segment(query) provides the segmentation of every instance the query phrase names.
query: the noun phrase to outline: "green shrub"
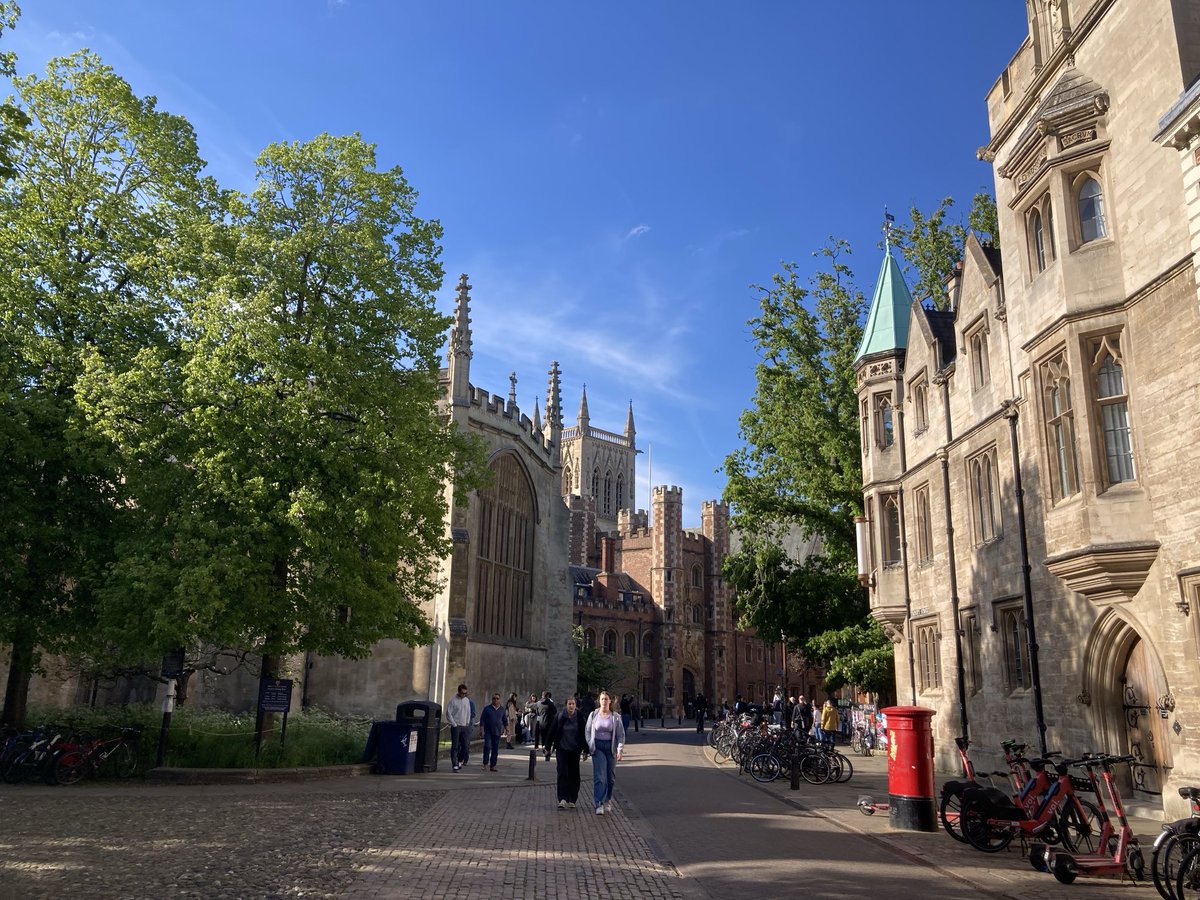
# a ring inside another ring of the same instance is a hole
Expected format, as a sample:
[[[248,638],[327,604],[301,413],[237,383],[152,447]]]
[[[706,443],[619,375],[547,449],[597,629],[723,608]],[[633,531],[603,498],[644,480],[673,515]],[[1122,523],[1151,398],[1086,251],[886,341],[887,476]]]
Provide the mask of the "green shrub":
[[[275,731],[264,737],[261,754],[255,755],[255,715],[251,713],[236,714],[208,708],[178,706],[171,719],[165,758],[165,766],[185,768],[278,768],[334,765],[360,763],[371,723],[369,718],[339,717],[314,708],[289,715],[283,750],[279,747],[283,721],[282,715],[275,716]],[[31,725],[53,722],[96,734],[118,727],[139,726],[143,728],[138,754],[140,769],[152,767],[156,758],[163,712],[156,706],[141,705],[92,709],[31,710],[28,718]]]

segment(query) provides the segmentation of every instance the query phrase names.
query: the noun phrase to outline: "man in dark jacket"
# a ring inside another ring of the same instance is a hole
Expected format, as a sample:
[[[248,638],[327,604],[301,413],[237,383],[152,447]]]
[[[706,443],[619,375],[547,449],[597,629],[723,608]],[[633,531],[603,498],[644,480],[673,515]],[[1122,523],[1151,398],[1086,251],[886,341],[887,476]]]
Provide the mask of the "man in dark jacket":
[[[538,749],[539,745],[545,748],[544,736],[548,731],[557,712],[556,706],[552,699],[551,692],[547,689],[543,694],[542,699],[538,701],[535,708],[536,716],[534,743],[534,749]]]
[[[507,722],[507,714],[501,703],[501,695],[497,693],[492,696],[492,703],[483,709],[479,717],[479,727],[483,740],[483,767],[493,772],[497,771],[496,766],[499,744]]]
[[[585,746],[585,721],[578,709],[575,698],[569,697],[563,710],[554,717],[544,737],[547,760],[553,750],[556,754],[557,764],[557,804],[559,809],[575,809],[580,788],[580,762]]]

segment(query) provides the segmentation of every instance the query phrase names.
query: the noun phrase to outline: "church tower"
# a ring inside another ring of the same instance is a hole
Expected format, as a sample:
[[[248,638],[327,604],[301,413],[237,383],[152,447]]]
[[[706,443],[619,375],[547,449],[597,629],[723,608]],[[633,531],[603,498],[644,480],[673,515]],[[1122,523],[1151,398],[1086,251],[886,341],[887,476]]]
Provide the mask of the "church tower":
[[[580,402],[576,425],[562,429],[563,496],[581,498],[583,502],[572,504],[581,508],[594,507],[595,530],[603,533],[617,531],[618,513],[623,509],[635,509],[635,486],[636,438],[631,401],[623,434],[592,427],[585,384]]]

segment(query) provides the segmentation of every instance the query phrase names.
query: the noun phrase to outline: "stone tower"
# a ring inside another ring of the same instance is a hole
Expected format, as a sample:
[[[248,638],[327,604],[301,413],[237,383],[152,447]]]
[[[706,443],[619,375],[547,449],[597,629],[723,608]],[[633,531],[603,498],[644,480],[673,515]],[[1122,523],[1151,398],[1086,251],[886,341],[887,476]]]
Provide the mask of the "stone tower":
[[[616,532],[618,514],[621,509],[635,508],[635,465],[637,452],[632,407],[630,402],[624,434],[620,434],[591,427],[585,384],[582,393],[576,426],[562,429],[563,497],[580,497],[584,502],[571,505],[586,510],[589,500],[594,508],[595,527],[598,532]]]

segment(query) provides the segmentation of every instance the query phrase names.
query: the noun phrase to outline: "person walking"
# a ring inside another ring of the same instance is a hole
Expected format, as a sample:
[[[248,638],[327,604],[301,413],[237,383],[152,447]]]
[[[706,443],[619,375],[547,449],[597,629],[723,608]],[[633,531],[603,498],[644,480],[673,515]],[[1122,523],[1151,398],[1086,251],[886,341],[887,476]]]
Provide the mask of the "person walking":
[[[540,746],[544,747],[542,736],[550,726],[557,712],[557,708],[552,698],[551,691],[547,690],[543,693],[542,699],[536,703],[535,708],[536,717],[535,722],[534,747],[535,751]]]
[[[496,765],[500,740],[507,723],[507,715],[501,704],[501,695],[497,693],[492,695],[492,703],[483,709],[479,717],[479,727],[483,740],[483,768],[493,772],[497,771]]]
[[[470,743],[470,732],[473,716],[472,704],[468,696],[468,687],[464,684],[459,684],[456,695],[447,703],[447,716],[449,721],[451,745],[450,754],[453,771],[457,772],[468,762]]]
[[[829,745],[833,745],[839,726],[839,719],[838,712],[831,699],[827,699],[823,705],[821,712],[820,727],[822,741]]]
[[[628,733],[631,720],[632,706],[632,698],[627,694],[622,694],[619,703],[619,707],[624,730]]]
[[[708,711],[708,702],[702,693],[699,693],[694,700],[694,712],[697,725],[697,732],[703,734],[705,729],[705,721]]]
[[[536,705],[538,701],[536,693],[530,693],[525,705],[523,718],[525,727],[525,743],[533,741],[536,729],[536,722],[537,714]]]
[[[507,720],[505,728],[505,740],[507,749],[514,749],[513,744],[514,736],[520,739],[519,727],[521,711],[516,692],[512,692],[505,705]]]
[[[593,790],[596,815],[604,815],[611,810],[611,801],[615,780],[615,764],[622,759],[625,734],[619,714],[613,710],[611,694],[603,690],[599,696],[599,708],[589,716],[585,730],[586,745],[592,758],[593,776]]]
[[[580,764],[585,748],[585,721],[579,712],[575,697],[568,697],[564,708],[554,718],[544,738],[547,761],[552,751],[556,754],[557,770],[557,804],[559,809],[576,809],[581,782]]]

